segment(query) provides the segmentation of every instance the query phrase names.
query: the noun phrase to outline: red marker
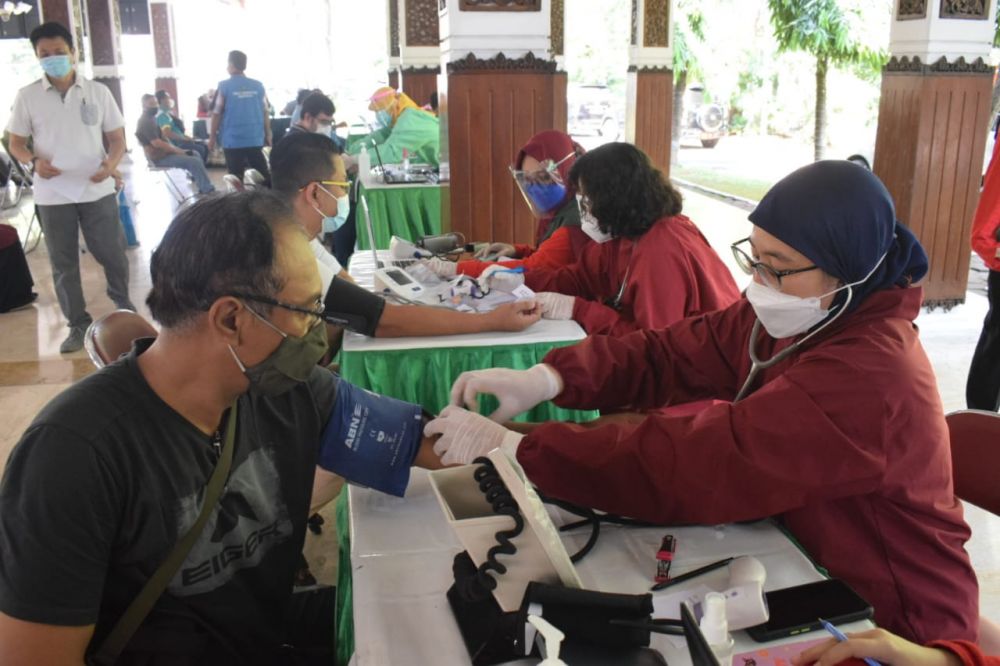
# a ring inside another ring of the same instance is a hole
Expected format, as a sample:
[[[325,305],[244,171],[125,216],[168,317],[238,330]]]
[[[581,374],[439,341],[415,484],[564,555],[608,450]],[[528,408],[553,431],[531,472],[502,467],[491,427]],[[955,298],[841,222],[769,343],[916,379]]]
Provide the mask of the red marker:
[[[663,539],[656,556],[657,562],[657,570],[655,578],[656,582],[661,583],[669,580],[669,573],[676,548],[676,540],[673,535],[668,534]]]

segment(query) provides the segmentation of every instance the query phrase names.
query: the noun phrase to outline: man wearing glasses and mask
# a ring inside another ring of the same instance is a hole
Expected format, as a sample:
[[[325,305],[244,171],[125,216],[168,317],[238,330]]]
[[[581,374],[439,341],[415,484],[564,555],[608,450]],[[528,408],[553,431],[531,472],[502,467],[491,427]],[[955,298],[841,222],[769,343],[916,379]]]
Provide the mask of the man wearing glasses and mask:
[[[307,239],[286,205],[272,194],[258,191],[206,198],[182,210],[169,227],[151,262],[152,286],[147,302],[162,331],[155,340],[139,340],[128,355],[68,389],[43,409],[12,452],[0,490],[0,664],[98,663],[135,664],[299,664],[332,662],[334,592],[292,596],[292,580],[300,558],[316,464],[356,481],[400,496],[406,488],[410,465],[437,466],[437,458],[422,435],[422,408],[361,391],[316,364],[327,350],[320,276]],[[206,504],[211,509],[203,528],[135,634],[126,638],[120,658],[109,634],[177,542],[191,530]],[[224,485],[213,507],[210,480],[221,465]]]

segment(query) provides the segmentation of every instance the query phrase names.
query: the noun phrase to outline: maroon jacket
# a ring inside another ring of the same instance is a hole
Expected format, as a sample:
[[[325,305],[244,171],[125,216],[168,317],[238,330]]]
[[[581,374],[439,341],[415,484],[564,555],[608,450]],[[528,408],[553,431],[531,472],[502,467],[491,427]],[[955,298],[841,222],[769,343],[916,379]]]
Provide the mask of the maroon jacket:
[[[525,284],[536,292],[547,291],[576,296],[572,317],[590,334],[620,335],[641,329],[661,328],[687,317],[702,314],[728,306],[739,298],[739,291],[729,271],[695,225],[686,217],[680,215],[660,219],[638,240],[619,238],[602,243],[587,243],[576,263],[556,269],[530,269],[525,272]],[[625,287],[619,311],[603,302],[617,296],[624,281]]]
[[[588,409],[632,405],[645,409],[712,397],[726,401],[689,416],[650,415],[639,425],[616,424],[588,429],[561,423],[543,424],[522,440],[517,458],[543,493],[569,501],[651,521],[713,524],[777,516],[817,561],[872,602],[878,624],[911,640],[976,639],[978,626],[978,584],[963,545],[971,534],[953,490],[949,438],[935,379],[913,323],[922,302],[921,288],[882,290],[789,358],[762,373],[751,396],[731,404],[749,371],[748,340],[756,316],[745,298],[726,309],[655,331],[640,331],[621,338],[595,336],[575,346],[551,351],[544,359],[562,375],[567,389],[554,401],[560,406]],[[759,357],[765,360],[792,342],[760,334]]]

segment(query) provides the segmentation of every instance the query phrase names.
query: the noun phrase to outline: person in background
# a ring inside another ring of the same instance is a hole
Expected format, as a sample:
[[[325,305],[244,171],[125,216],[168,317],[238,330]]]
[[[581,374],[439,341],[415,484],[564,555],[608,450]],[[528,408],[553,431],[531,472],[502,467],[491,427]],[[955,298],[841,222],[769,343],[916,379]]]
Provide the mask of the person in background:
[[[214,89],[210,89],[198,97],[198,103],[196,115],[197,118],[210,119],[212,115],[212,110],[214,107],[214,99],[216,95],[216,91]]]
[[[193,178],[200,194],[206,194],[215,191],[202,160],[194,151],[186,151],[167,142],[164,138],[161,127],[157,123],[157,116],[160,111],[155,96],[147,94],[142,96],[143,113],[138,122],[135,134],[144,151],[147,160],[156,167],[181,169],[187,171]]]
[[[212,151],[217,143],[222,145],[225,156],[227,171],[242,180],[247,167],[258,170],[265,179],[265,184],[269,185],[270,179],[267,162],[262,149],[264,145],[271,146],[271,132],[266,94],[262,83],[246,76],[247,57],[245,53],[234,50],[229,53],[228,66],[230,78],[219,83],[213,113],[208,150]]]
[[[595,335],[574,346],[550,351],[541,364],[527,371],[496,369],[461,374],[452,390],[452,405],[475,405],[478,393],[494,394],[501,404],[492,418],[502,422],[550,398],[561,408],[653,408],[714,398],[720,401],[692,415],[669,415],[656,410],[637,423],[610,423],[588,427],[548,422],[521,436],[474,412],[450,405],[424,430],[427,435],[443,434],[435,446],[444,464],[464,464],[498,446],[522,466],[526,477],[549,497],[659,524],[719,524],[775,517],[817,562],[872,604],[877,624],[910,640],[978,639],[979,587],[964,545],[971,535],[959,500],[954,496],[949,436],[935,377],[914,324],[923,300],[923,288],[914,286],[928,271],[927,257],[915,235],[896,221],[893,201],[883,184],[869,170],[845,160],[820,161],[791,173],[770,189],[750,216],[752,235],[733,244],[734,258],[753,279],[744,297],[730,307],[654,329],[619,336]]]
[[[65,390],[40,412],[11,453],[0,488],[0,662],[6,666],[89,663],[134,598],[197,518],[231,423],[235,427],[232,463],[220,498],[179,569],[114,664],[121,666],[184,664],[298,666],[334,663],[335,589],[328,587],[293,594],[293,578],[299,565],[317,464],[338,471],[338,462],[353,454],[354,472],[402,496],[413,465],[440,467],[429,440],[421,437],[421,407],[360,390],[316,363],[326,351],[319,276],[307,240],[285,204],[267,190],[208,197],[181,209],[152,256],[148,306],[161,331],[155,339],[137,340],[130,353]],[[364,412],[380,437],[351,428],[351,415]]]
[[[369,110],[375,112],[378,128],[358,148],[368,150],[371,165],[377,165],[378,161],[372,143],[377,144],[381,161],[386,164],[397,164],[403,162],[403,150],[407,149],[410,161],[438,166],[439,162],[440,142],[439,120],[433,115],[421,109],[404,93],[399,93],[390,87],[380,87],[370,98]],[[350,169],[355,162],[352,158],[348,165]]]
[[[346,144],[345,140],[336,134],[334,128],[334,115],[336,111],[335,106],[330,98],[320,93],[312,93],[304,99],[301,108],[301,117],[299,121],[291,125],[286,136],[296,133],[304,132],[309,133],[318,133],[331,139],[337,147],[338,151],[342,152]]]
[[[287,102],[281,111],[281,115],[286,116],[292,116],[295,110],[300,103],[300,97],[303,101],[306,95],[307,96],[309,91],[306,89],[297,89],[296,97]]]
[[[113,174],[125,151],[124,119],[108,87],[77,74],[75,63],[76,54],[70,32],[60,23],[46,22],[33,30],[29,39],[45,75],[17,92],[8,126],[11,157],[34,167],[33,195],[50,260],[56,294],[70,331],[60,347],[61,354],[82,350],[86,328],[92,320],[86,308],[79,268],[79,236],[81,231],[91,254],[104,268],[108,295],[118,309],[135,310],[128,293],[128,264],[124,232],[120,222]]]
[[[295,125],[301,120],[302,106],[305,100],[312,94],[323,94],[320,89],[315,89],[311,90],[307,89],[300,89],[297,94],[295,104],[291,112],[291,125]]]
[[[1000,403],[1000,238],[1000,165],[997,158],[1000,142],[996,142],[984,180],[983,187],[973,221],[971,236],[972,248],[982,259],[989,270],[987,281],[987,295],[989,307],[971,363],[967,380],[966,395],[968,408],[996,412]]]
[[[583,248],[576,263],[554,267],[534,267],[525,272],[525,284],[536,292],[544,318],[576,320],[589,334],[621,335],[639,329],[659,329],[685,318],[724,308],[739,300],[739,292],[729,270],[692,221],[682,215],[682,198],[643,152],[628,143],[608,143],[578,158],[569,173],[569,183],[576,191],[581,213],[581,228],[594,242]]]
[[[792,660],[793,666],[835,666],[851,659],[873,658],[885,666],[1000,666],[1000,656],[986,656],[981,648],[971,641],[961,640],[934,640],[924,647],[910,642],[883,629],[876,629],[847,635],[849,640],[842,642],[832,639],[805,651]]]
[[[175,102],[167,90],[158,90],[155,94],[159,108],[159,112],[156,117],[156,123],[160,128],[164,136],[172,145],[185,151],[192,150],[200,156],[204,164],[207,160],[208,148],[205,143],[184,134],[184,126],[180,119],[175,115]]]
[[[576,191],[569,178],[570,170],[585,150],[564,133],[556,130],[547,130],[534,135],[519,151],[511,168],[514,179],[532,214],[537,220],[534,246],[493,242],[479,253],[479,259],[451,262],[435,258],[428,260],[428,266],[442,277],[450,278],[459,273],[477,277],[490,266],[498,264],[505,268],[523,267],[526,271],[538,269],[555,269],[575,263],[591,240],[581,229],[579,207],[575,197]],[[504,257],[503,262],[481,260],[486,256]]]

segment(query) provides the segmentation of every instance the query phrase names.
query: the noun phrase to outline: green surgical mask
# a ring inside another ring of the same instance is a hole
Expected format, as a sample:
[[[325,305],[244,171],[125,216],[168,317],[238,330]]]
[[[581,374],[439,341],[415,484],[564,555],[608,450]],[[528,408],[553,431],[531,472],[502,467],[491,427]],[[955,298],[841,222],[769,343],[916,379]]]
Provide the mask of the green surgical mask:
[[[282,341],[273,353],[255,366],[248,368],[242,363],[230,345],[229,349],[240,369],[247,377],[254,392],[268,396],[276,396],[284,393],[307,380],[313,369],[326,353],[328,349],[326,329],[322,322],[318,322],[302,337],[291,336],[279,329],[248,306],[251,313],[282,336]]]

